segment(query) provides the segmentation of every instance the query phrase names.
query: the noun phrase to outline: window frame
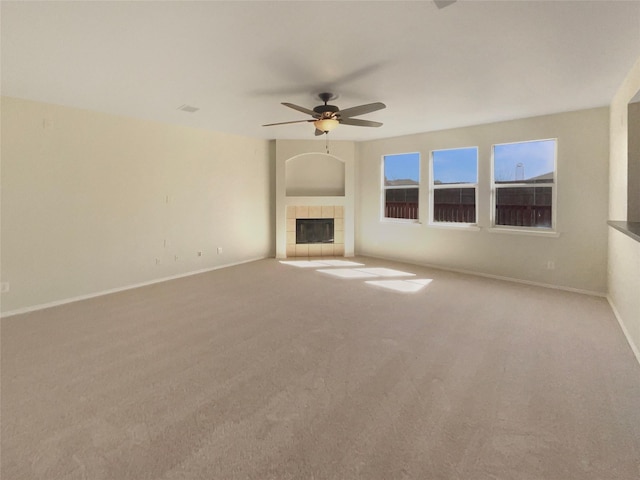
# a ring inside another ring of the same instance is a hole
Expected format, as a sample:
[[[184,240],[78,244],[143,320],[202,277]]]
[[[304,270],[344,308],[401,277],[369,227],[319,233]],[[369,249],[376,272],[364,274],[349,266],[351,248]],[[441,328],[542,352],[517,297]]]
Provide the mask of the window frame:
[[[420,224],[421,212],[421,197],[420,193],[421,189],[421,170],[422,157],[420,152],[416,151],[410,151],[412,152],[407,152],[383,154],[381,157],[381,197],[380,220],[382,222],[412,224]],[[389,186],[385,185],[385,163],[386,157],[399,156],[403,155],[417,155],[418,181],[416,185],[405,185]],[[410,218],[386,217],[386,194],[387,190],[404,190],[407,189],[417,189],[417,217],[414,219]]]
[[[493,144],[491,148],[491,190],[490,231],[500,233],[508,233],[532,235],[547,236],[558,236],[557,225],[558,225],[557,204],[558,168],[558,138],[552,137],[530,140],[507,142]],[[495,147],[499,146],[538,142],[545,142],[548,141],[554,141],[553,162],[553,181],[538,184],[534,184],[514,181],[515,182],[497,184],[495,180]],[[535,188],[536,186],[551,188],[551,226],[528,226],[506,225],[496,224],[496,213],[497,191],[501,188]]]
[[[478,230],[479,202],[479,146],[467,146],[465,147],[455,147],[430,150],[429,167],[429,226],[433,227]],[[476,183],[470,183],[435,184],[434,165],[434,153],[444,151],[463,150],[466,149],[476,149]],[[475,206],[475,222],[449,222],[437,221],[434,219],[435,201],[435,190],[446,189],[462,189],[465,188],[474,188]]]

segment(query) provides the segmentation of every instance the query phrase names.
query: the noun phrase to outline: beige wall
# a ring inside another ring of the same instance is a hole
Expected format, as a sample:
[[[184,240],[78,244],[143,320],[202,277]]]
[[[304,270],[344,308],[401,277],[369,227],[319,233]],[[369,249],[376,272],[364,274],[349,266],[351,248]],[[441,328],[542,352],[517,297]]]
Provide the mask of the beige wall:
[[[266,141],[103,114],[2,97],[2,184],[1,279],[10,284],[10,291],[2,294],[2,312],[9,312],[262,257],[274,255],[272,195],[274,186],[271,145]]]
[[[627,336],[640,361],[640,242],[639,242],[610,227],[609,240],[609,250],[608,287],[609,299]],[[628,103],[640,89],[640,57],[615,95],[610,107],[610,184],[609,207],[611,220],[627,220],[627,194],[628,172],[627,142],[628,128]]]
[[[587,110],[367,142],[358,145],[357,180],[359,187],[356,212],[356,253],[384,257],[591,292],[606,293],[608,168],[608,108]],[[491,149],[493,144],[549,138],[558,138],[557,183],[558,193],[557,238],[517,234],[497,233],[490,230],[490,201]],[[429,154],[433,149],[479,146],[479,230],[463,230],[428,226],[428,210]],[[421,155],[421,188],[420,224],[402,224],[380,219],[381,203],[381,161],[382,155],[418,151]],[[549,261],[555,262],[555,270],[546,268]]]

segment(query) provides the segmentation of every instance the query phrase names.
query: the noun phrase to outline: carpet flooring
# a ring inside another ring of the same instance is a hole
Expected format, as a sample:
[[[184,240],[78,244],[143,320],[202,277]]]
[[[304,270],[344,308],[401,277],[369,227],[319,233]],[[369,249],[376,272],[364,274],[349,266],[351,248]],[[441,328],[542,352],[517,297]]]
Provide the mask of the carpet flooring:
[[[6,480],[285,479],[558,480],[640,479],[640,369],[605,299],[368,258],[354,258],[360,265],[322,264],[303,267],[268,259],[8,318],[1,321],[1,477]]]

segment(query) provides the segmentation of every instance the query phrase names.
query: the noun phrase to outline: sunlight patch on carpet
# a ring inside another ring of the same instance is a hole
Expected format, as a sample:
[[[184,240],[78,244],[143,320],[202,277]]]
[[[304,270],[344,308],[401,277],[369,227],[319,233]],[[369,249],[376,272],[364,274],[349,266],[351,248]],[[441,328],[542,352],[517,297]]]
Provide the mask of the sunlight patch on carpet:
[[[317,261],[295,260],[297,261],[280,261],[280,263],[301,268],[315,268],[328,266],[323,263],[319,261]]]
[[[292,260],[280,261],[280,263],[301,268],[315,268],[315,271],[343,279],[366,279],[399,277],[415,277],[414,273],[382,267],[365,267],[365,264],[343,260],[336,260],[328,259],[326,260]],[[397,279],[371,280],[365,280],[365,283],[372,286],[403,293],[415,293],[421,290],[433,280],[431,279]],[[361,266],[366,268],[334,268],[337,267],[359,267]],[[334,267],[332,268],[321,268],[323,267]]]
[[[314,268],[325,267],[332,266],[330,267],[338,266],[343,267],[362,266],[365,264],[350,261],[340,260],[291,260],[289,261],[280,261],[281,265],[282,264],[293,266],[301,268]]]
[[[330,266],[352,267],[359,266],[364,266],[364,264],[352,261],[340,260],[322,260],[323,263]]]
[[[411,276],[415,276],[415,274],[388,268],[362,268],[357,270],[383,277]]]
[[[415,274],[392,269],[386,268],[354,268],[350,269],[346,268],[336,268],[332,269],[319,269],[318,272],[325,273],[342,278],[358,278],[381,277],[415,276]]]
[[[377,277],[378,275],[364,271],[362,271],[367,269],[364,269],[333,268],[335,269],[320,269],[316,271],[318,272],[325,273],[331,275],[342,278],[348,278],[352,279],[357,278],[368,278]]]
[[[431,279],[422,279],[402,280],[396,279],[394,280],[375,280],[365,281],[365,283],[374,286],[396,291],[406,293],[414,293],[421,290],[433,280]]]

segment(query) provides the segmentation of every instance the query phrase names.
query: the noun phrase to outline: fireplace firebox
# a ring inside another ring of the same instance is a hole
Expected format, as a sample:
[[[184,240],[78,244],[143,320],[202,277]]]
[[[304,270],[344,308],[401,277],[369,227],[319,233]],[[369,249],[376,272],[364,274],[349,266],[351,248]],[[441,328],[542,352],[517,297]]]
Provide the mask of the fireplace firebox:
[[[334,243],[334,218],[309,218],[307,219],[296,219],[296,244],[332,243]]]

